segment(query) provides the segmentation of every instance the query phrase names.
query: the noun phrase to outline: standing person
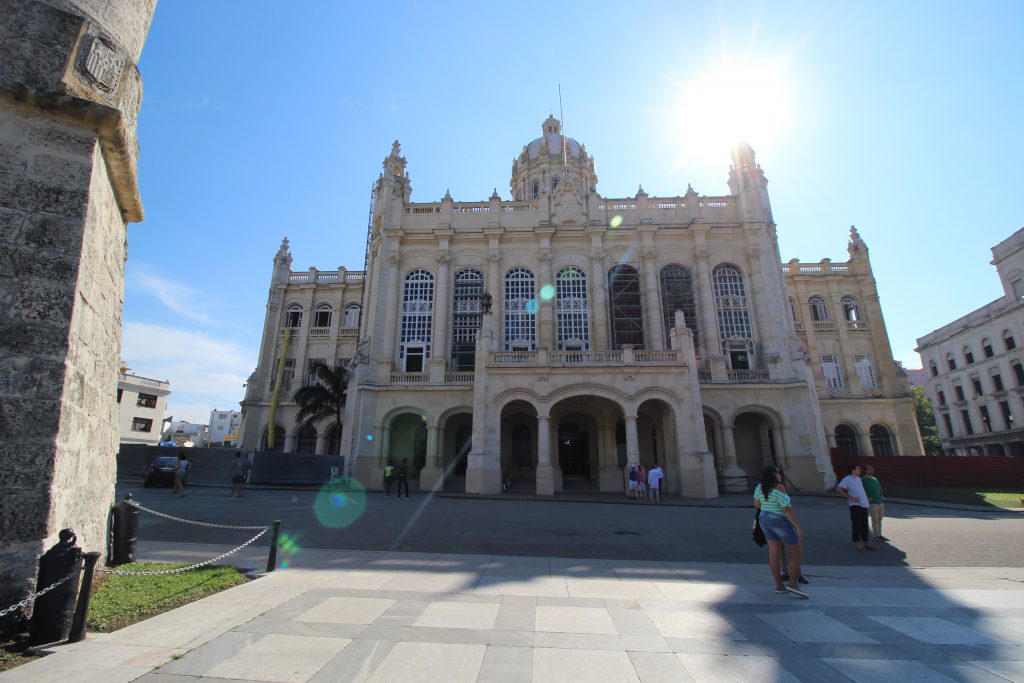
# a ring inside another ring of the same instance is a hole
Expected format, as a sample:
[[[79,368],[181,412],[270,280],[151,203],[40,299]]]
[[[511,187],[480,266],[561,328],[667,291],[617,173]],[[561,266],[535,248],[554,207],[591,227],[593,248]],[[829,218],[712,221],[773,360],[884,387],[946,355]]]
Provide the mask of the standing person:
[[[769,551],[769,566],[775,583],[777,595],[788,592],[805,599],[810,596],[800,589],[798,579],[801,574],[803,531],[792,508],[789,495],[781,485],[781,473],[774,465],[763,469],[761,481],[754,490],[754,505],[759,511],[760,523],[768,543]],[[779,569],[779,555],[784,544],[789,560],[789,583],[783,583],[782,575]]]
[[[397,470],[397,478],[398,482],[397,497],[401,499],[402,490],[404,485],[406,499],[410,498],[407,478],[408,472],[407,463],[407,459],[403,459]]]
[[[648,474],[648,481],[650,500],[661,503],[660,482],[664,475],[661,466],[656,464],[650,471]]]
[[[636,465],[628,465],[629,494],[630,500],[636,500],[638,488],[636,479],[637,475]]]
[[[851,522],[852,540],[859,551],[878,550],[875,546],[868,544],[868,526],[869,504],[866,492],[861,479],[862,469],[860,465],[850,465],[849,474],[840,481],[836,490],[847,499]]]
[[[245,480],[248,473],[249,466],[247,454],[245,454],[241,451],[237,451],[235,460],[232,464],[230,475],[232,486],[232,497],[240,497],[244,495],[245,489]]]
[[[879,481],[875,476],[874,466],[866,465],[865,472],[861,479],[868,498],[872,534],[874,541],[887,541],[890,540],[882,535],[882,522],[884,515],[883,490]]]
[[[646,500],[647,488],[647,478],[646,473],[642,465],[638,465],[637,468],[636,479],[638,487],[638,496],[640,500]]]
[[[384,467],[383,477],[383,481],[386,497],[390,497],[390,492],[392,484],[394,481],[394,467],[390,462]]]
[[[179,451],[178,458],[174,470],[174,483],[172,488],[171,495],[185,497],[184,486],[187,473],[190,466],[185,451]]]

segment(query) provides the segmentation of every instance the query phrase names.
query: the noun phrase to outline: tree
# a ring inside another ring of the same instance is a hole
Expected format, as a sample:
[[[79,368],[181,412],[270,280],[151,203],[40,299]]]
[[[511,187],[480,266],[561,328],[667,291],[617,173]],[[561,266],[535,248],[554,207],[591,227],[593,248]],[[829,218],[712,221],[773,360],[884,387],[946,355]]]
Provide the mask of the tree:
[[[333,368],[322,362],[311,364],[310,371],[315,377],[314,382],[297,390],[292,398],[300,406],[295,421],[309,427],[317,422],[333,419],[340,435],[349,378],[349,370],[342,366]]]
[[[942,455],[941,441],[939,437],[932,404],[926,396],[924,389],[920,387],[911,387],[911,392],[914,400],[916,417],[926,455]]]

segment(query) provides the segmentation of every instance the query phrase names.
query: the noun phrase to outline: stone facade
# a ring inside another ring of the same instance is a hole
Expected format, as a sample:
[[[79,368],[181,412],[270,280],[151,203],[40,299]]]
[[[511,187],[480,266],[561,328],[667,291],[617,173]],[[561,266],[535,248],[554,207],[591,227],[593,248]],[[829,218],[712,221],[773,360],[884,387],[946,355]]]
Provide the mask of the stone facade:
[[[125,371],[119,375],[117,387],[117,401],[119,408],[119,444],[132,444],[156,445],[160,442],[168,396],[170,393],[169,382],[165,380],[155,380],[134,375]]]
[[[953,455],[1024,456],[1024,310],[1024,227],[992,248],[993,260],[1004,291],[1004,296],[918,339],[918,348],[927,377],[923,386],[935,409],[935,416],[944,452]]]
[[[550,116],[535,139],[513,160],[510,201],[456,202],[447,194],[438,202],[414,203],[404,157],[396,141],[374,188],[365,271],[292,271],[287,239],[276,253],[258,366],[247,385],[241,442],[244,448],[342,454],[354,475],[375,486],[386,462],[406,459],[421,488],[496,493],[508,477],[514,489],[549,494],[575,489],[620,491],[625,464],[662,465],[669,493],[712,498],[724,489],[742,489],[768,463],[777,462],[800,488],[820,491],[834,484],[828,450],[836,432],[867,436],[873,427],[889,435],[885,453],[922,452],[906,381],[892,358],[866,247],[854,229],[847,263],[782,263],[764,175],[748,145],[734,149],[729,195],[652,197],[641,189],[631,198],[599,196],[594,158]],[[342,435],[328,425],[296,426],[291,395],[304,382],[311,359],[345,363],[352,369]]]
[[[0,259],[0,469],[5,473],[0,498],[0,603],[4,606],[24,596],[35,584],[36,556],[55,542],[61,527],[75,528],[79,545],[89,550],[105,550],[106,515],[113,496],[118,442],[118,414],[116,402],[127,222],[142,220],[142,209],[136,181],[137,142],[134,129],[141,96],[141,78],[136,66],[156,0],[88,0],[74,1],[0,0]]]

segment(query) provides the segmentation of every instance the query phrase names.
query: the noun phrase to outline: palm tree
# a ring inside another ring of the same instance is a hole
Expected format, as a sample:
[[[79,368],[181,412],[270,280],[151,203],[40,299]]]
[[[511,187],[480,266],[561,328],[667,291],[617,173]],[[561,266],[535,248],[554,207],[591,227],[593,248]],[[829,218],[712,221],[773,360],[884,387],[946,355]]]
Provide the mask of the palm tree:
[[[317,422],[333,418],[340,435],[349,377],[349,370],[342,366],[333,368],[322,362],[316,362],[309,368],[315,379],[314,383],[298,389],[292,399],[300,406],[296,418],[296,422],[309,426]]]

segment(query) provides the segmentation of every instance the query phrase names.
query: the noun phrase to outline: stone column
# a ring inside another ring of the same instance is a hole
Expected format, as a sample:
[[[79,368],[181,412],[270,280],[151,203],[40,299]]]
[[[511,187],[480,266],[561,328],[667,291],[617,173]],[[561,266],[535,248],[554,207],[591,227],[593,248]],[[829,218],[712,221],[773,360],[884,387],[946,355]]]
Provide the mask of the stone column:
[[[592,331],[593,338],[592,349],[604,351],[610,349],[609,342],[608,316],[609,306],[606,286],[607,278],[605,268],[605,256],[603,251],[595,248],[591,253],[590,291],[591,295]]]
[[[450,259],[448,252],[444,251],[438,256],[438,266],[437,285],[434,292],[433,321],[433,337],[431,353],[432,358],[449,359],[451,312]],[[445,367],[449,366],[446,361]]]
[[[317,432],[315,450],[315,454],[326,454],[327,444],[327,427],[324,427]]]
[[[389,427],[382,425],[376,425],[375,430],[378,438],[374,440],[377,445],[376,459],[377,463],[377,467],[380,471],[387,465],[390,457],[390,431]]]
[[[284,444],[281,452],[290,453],[294,452],[295,443],[296,439],[294,432],[288,432],[285,436]]]
[[[645,316],[648,320],[646,327],[647,333],[646,348],[654,350],[665,350],[665,334],[663,320],[659,303],[660,299],[658,281],[658,276],[655,259],[656,254],[653,247],[643,249],[641,253],[644,282],[643,292]]]
[[[625,415],[624,419],[626,435],[626,448],[627,464],[632,465],[639,464],[639,444],[637,428],[637,415]]]
[[[710,251],[705,247],[698,247],[695,251],[696,265],[695,292],[699,309],[700,323],[700,334],[702,351],[701,356],[704,360],[722,356],[721,342],[718,326],[713,291],[713,286],[709,263]]]
[[[554,473],[551,460],[550,415],[537,416],[538,436],[538,462],[536,470],[536,495],[554,495]]]
[[[552,257],[551,249],[541,251],[539,258],[541,264],[539,281],[537,283],[537,293],[538,313],[537,317],[538,325],[538,345],[552,351],[556,351],[555,317],[554,311],[557,304],[555,296],[545,299],[540,293],[545,286],[555,287],[551,261]]]
[[[420,474],[420,490],[436,491],[441,489],[443,482],[443,471],[440,465],[439,450],[439,428],[434,425],[428,425],[427,443],[426,444],[425,465]]]
[[[0,467],[4,480],[0,509],[0,604],[4,608],[27,597],[37,574],[37,557],[57,541],[60,528],[74,528],[79,546],[89,551],[106,550],[106,520],[114,495],[119,437],[116,393],[120,354],[127,223],[143,220],[137,177],[137,117],[142,95],[142,80],[137,65],[155,7],[155,0],[60,0],[0,0],[0,255],[0,406]],[[29,609],[23,608],[5,618],[3,629],[23,624]]]
[[[374,360],[380,365],[378,382],[390,382],[390,373],[395,363],[396,351],[399,347],[400,341],[396,333],[399,310],[403,298],[403,294],[400,269],[401,259],[397,243],[394,248],[387,256],[388,279],[389,283],[385,292],[381,293],[384,297],[384,318],[381,325],[383,339],[373,347],[379,355]],[[403,367],[398,371],[404,371]]]
[[[721,428],[722,440],[722,454],[725,467],[723,473],[727,477],[745,476],[745,471],[738,467],[737,457],[734,440],[732,425],[725,425],[723,424]]]

